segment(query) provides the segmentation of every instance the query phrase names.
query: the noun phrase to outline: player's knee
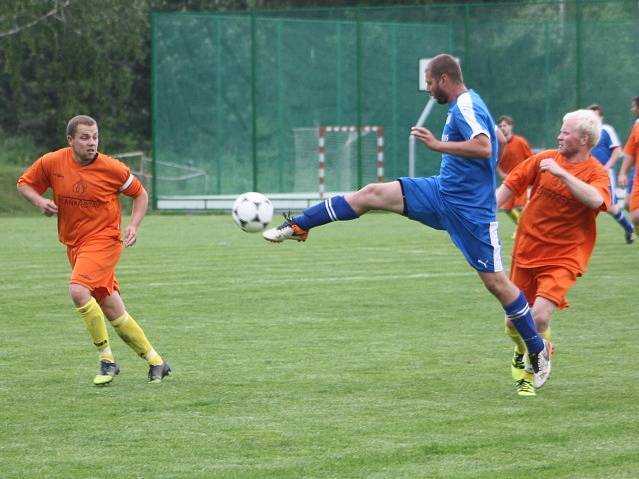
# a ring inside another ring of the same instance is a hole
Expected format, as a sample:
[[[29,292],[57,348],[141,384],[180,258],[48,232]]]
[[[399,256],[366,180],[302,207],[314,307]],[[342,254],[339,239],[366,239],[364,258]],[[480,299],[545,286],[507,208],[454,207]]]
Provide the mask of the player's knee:
[[[363,196],[372,200],[378,199],[383,197],[383,183],[370,183],[365,186],[360,190]]]
[[[551,316],[545,312],[541,313],[537,312],[536,315],[533,311],[533,315],[537,331],[541,333],[547,330],[550,324]]]
[[[85,305],[89,301],[91,297],[90,291],[84,286],[72,283],[69,287],[69,293],[72,300],[76,307],[80,307]]]
[[[503,288],[503,282],[498,275],[490,274],[492,275],[486,275],[482,278],[485,286],[490,293],[499,298],[502,296]]]
[[[538,332],[543,332],[547,329],[550,324],[552,312],[545,308],[541,308],[533,306],[532,313],[535,323]]]
[[[377,209],[383,202],[384,195],[383,184],[379,183],[372,183],[366,185],[354,194],[351,197],[358,210],[365,212],[373,209]]]

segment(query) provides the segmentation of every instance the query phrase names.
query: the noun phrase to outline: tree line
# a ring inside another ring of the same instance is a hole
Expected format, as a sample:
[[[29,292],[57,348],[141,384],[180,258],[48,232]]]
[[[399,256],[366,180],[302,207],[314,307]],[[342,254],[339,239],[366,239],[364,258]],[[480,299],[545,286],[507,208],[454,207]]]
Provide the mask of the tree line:
[[[244,10],[248,9],[395,3],[391,1],[282,0],[0,0],[0,134],[6,138],[29,138],[37,150],[46,150],[65,144],[64,129],[68,118],[82,113],[94,116],[100,125],[103,151],[117,151],[136,149],[150,150],[151,137],[151,44],[150,17],[152,11]]]

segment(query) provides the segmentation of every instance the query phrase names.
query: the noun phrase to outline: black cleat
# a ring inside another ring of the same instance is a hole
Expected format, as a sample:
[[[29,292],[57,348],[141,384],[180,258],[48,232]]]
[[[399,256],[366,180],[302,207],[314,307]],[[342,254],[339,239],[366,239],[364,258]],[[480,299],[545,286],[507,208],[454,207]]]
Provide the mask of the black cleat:
[[[634,243],[636,235],[634,230],[630,230],[632,231],[626,231],[624,235],[626,243],[626,244],[630,244]]]
[[[105,385],[111,382],[115,376],[119,374],[120,370],[119,366],[114,362],[106,360],[100,360],[100,369],[98,373],[93,380],[94,384],[100,386]]]
[[[171,369],[167,362],[163,362],[162,364],[154,366],[150,366],[148,374],[149,383],[160,383],[163,379],[171,374]]]

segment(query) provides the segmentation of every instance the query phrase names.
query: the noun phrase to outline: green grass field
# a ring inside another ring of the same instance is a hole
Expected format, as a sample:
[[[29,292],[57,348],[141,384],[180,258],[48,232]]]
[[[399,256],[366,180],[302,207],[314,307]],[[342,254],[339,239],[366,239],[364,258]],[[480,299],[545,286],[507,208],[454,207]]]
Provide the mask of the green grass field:
[[[512,346],[503,333],[503,312],[445,235],[394,215],[372,214],[357,221],[314,230],[308,243],[267,244],[259,236],[242,233],[227,216],[148,216],[141,230],[138,245],[126,251],[117,271],[127,307],[174,369],[174,375],[159,386],[146,384],[147,367],[110,329],[114,351],[123,371],[108,388],[92,386],[98,357],[67,295],[68,268],[63,248],[56,240],[54,219],[37,216],[0,218],[0,338],[0,478],[392,478],[598,478],[639,478],[639,370],[637,366],[637,272],[639,268],[639,245],[625,246],[621,229],[605,214],[599,219],[600,237],[589,271],[570,292],[572,307],[555,315],[553,331],[557,349],[551,381],[535,398],[519,398],[511,384],[509,366]],[[503,217],[501,233],[507,263],[512,225]]]

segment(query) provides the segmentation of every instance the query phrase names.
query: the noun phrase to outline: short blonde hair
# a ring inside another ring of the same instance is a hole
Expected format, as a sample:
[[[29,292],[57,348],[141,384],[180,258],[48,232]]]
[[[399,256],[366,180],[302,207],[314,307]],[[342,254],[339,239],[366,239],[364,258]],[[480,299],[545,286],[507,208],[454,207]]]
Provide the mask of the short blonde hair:
[[[575,119],[575,129],[581,134],[587,135],[589,139],[588,146],[591,148],[597,144],[600,138],[602,126],[601,120],[595,111],[588,109],[581,109],[567,113],[563,118],[564,122],[570,119]]]

